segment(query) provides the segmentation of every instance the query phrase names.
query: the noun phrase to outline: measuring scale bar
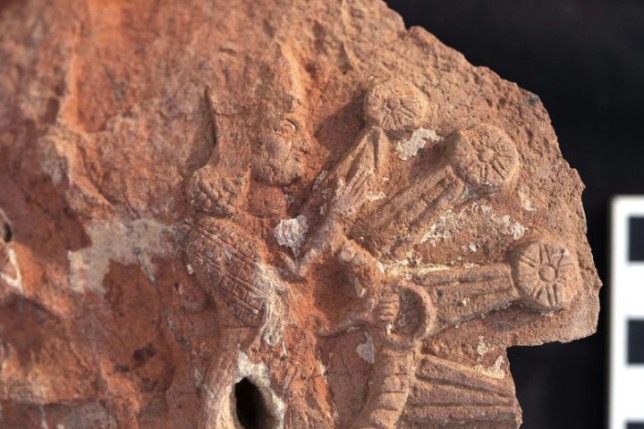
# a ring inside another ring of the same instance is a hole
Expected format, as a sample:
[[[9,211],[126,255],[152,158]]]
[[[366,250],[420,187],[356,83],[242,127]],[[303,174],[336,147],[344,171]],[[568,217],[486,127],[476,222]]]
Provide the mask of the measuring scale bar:
[[[644,429],[644,196],[617,196],[612,203],[611,231],[612,235],[610,297],[610,384],[609,415],[610,429]]]

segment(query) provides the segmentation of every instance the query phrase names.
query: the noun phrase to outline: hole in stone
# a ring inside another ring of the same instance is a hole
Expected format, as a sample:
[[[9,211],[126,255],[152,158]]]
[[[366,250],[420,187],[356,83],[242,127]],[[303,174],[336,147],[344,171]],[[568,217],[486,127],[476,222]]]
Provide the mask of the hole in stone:
[[[249,379],[245,378],[236,384],[234,389],[236,404],[236,412],[238,420],[244,429],[270,429],[275,427],[274,423],[274,419],[269,410],[262,394],[258,388]]]
[[[5,243],[8,243],[12,241],[13,236],[13,232],[11,227],[7,221],[4,221],[0,215],[0,235],[2,239]]]
[[[0,231],[1,234],[2,232],[2,240],[6,243],[10,243],[13,238],[13,231],[11,230],[11,226],[7,223],[3,222],[3,226],[2,231]]]

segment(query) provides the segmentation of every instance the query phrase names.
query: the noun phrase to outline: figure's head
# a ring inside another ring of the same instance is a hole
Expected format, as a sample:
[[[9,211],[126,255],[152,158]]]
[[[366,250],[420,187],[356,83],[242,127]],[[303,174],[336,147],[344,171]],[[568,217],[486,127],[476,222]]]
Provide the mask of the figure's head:
[[[302,177],[305,169],[305,156],[309,150],[309,138],[306,128],[308,113],[306,106],[306,97],[297,60],[293,60],[289,53],[280,48],[276,50],[268,62],[261,67],[256,91],[257,99],[257,111],[256,140],[253,144],[251,165],[254,177],[258,180],[273,185],[286,185]]]
[[[274,185],[286,185],[298,179],[304,174],[305,164],[304,160],[309,144],[307,133],[304,128],[306,119],[304,109],[301,103],[289,96],[289,100],[281,100],[280,102],[270,101],[264,104],[265,108],[258,125],[257,144],[252,157],[252,167],[255,178],[263,182]]]

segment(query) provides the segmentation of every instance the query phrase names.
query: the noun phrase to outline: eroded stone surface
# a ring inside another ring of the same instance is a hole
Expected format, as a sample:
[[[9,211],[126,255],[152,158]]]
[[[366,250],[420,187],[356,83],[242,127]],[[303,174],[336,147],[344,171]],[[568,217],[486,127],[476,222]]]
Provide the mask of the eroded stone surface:
[[[599,284],[586,238],[580,179],[562,158],[547,115],[538,98],[483,68],[477,68],[420,28],[405,29],[399,17],[379,1],[323,2],[311,1],[113,2],[73,0],[56,2],[10,2],[1,7],[0,52],[0,248],[0,421],[5,427],[276,428],[516,428],[522,421],[506,356],[506,347],[576,339],[593,333],[597,322]]]

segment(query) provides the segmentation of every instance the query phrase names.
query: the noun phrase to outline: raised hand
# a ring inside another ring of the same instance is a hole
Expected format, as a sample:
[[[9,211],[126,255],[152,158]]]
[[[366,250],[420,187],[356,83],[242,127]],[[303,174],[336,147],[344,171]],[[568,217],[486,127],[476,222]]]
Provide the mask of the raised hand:
[[[343,219],[347,219],[354,216],[366,201],[368,192],[373,182],[374,175],[372,170],[368,169],[363,165],[360,165],[355,173],[349,179],[345,187],[340,181],[334,200],[331,207],[331,213]]]

